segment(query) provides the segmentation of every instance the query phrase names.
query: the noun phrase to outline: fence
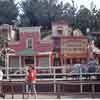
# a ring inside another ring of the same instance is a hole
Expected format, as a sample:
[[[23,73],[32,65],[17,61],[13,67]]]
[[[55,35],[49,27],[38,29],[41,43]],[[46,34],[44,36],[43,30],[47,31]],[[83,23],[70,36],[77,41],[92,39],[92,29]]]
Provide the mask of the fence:
[[[37,80],[54,80],[52,81],[61,80],[80,80],[87,79],[91,78],[88,76],[94,75],[94,76],[98,75],[98,80],[99,78],[100,72],[90,73],[81,73],[83,72],[77,73],[69,72],[65,71],[67,70],[67,67],[63,66],[52,66],[48,67],[48,70],[47,68],[45,69],[44,67],[36,66],[37,74]],[[13,79],[25,79],[25,76],[27,76],[27,70],[29,70],[25,67],[20,68],[16,67],[10,67],[7,69],[2,67],[2,68],[4,75],[4,79],[8,79],[6,80]],[[100,68],[100,67],[96,67],[99,68]]]
[[[36,67],[37,71],[37,83],[36,83],[38,88],[37,89],[39,93],[40,89],[43,93],[44,88],[43,90],[42,88],[42,91],[40,86],[40,85],[44,85],[44,86],[48,85],[48,89],[45,93],[50,91],[58,96],[56,97],[59,98],[60,98],[61,94],[62,96],[64,92],[65,94],[67,89],[67,94],[69,91],[70,93],[69,88],[75,87],[70,91],[76,90],[80,90],[77,92],[82,94],[86,91],[84,89],[88,87],[90,87],[92,88],[88,90],[90,90],[93,97],[94,97],[95,91],[95,86],[97,90],[98,87],[97,86],[98,84],[100,88],[100,73],[68,73],[66,72],[66,68],[63,66],[52,66],[50,67],[48,68],[50,69],[45,69],[41,67]],[[2,69],[4,73],[4,76],[3,85],[5,89],[5,86],[10,85],[12,90],[10,91],[12,94],[12,99],[14,94],[14,89],[15,85],[17,85],[21,83],[21,84],[25,84],[25,77],[27,74],[27,68],[23,68],[19,69],[14,67],[10,67],[8,70],[8,71],[7,73],[3,67]],[[91,76],[95,76],[96,77],[91,77]],[[24,95],[24,92],[22,92],[23,94]],[[59,72],[56,71],[59,70]],[[75,91],[73,92],[77,93]],[[77,87],[78,89],[75,88]],[[16,91],[15,93],[17,93]],[[22,97],[24,98],[24,96]]]

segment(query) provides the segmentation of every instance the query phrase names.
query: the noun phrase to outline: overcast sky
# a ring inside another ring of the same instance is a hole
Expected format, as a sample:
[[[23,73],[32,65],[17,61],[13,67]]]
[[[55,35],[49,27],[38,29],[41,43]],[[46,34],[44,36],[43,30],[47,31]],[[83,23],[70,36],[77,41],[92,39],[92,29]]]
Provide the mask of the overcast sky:
[[[80,5],[86,5],[84,6],[90,9],[90,3],[93,1],[93,2],[96,6],[97,9],[100,9],[100,0],[73,0],[75,1],[75,6],[76,4],[79,9]],[[58,1],[62,1],[65,2],[63,3],[68,2],[72,4],[72,1],[71,3],[72,0],[60,0]],[[23,1],[21,0],[15,0],[18,2],[19,1]]]
[[[77,5],[79,9],[80,5],[86,5],[84,6],[90,9],[90,5],[92,1],[93,1],[94,5],[96,5],[96,8],[99,9],[100,9],[100,0],[74,0],[75,1],[75,5]],[[65,2],[63,3],[68,2],[72,4],[72,1],[71,3],[72,0],[59,0],[61,1]]]

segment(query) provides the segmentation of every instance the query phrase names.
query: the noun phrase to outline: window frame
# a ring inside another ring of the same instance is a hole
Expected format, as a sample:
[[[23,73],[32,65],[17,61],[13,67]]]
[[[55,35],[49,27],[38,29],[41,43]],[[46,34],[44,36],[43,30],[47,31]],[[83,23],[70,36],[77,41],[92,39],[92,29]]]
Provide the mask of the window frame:
[[[28,37],[26,41],[26,48],[31,48],[32,50],[33,46],[33,38],[32,37]],[[32,42],[31,47],[28,47],[31,45],[29,44],[30,38]]]

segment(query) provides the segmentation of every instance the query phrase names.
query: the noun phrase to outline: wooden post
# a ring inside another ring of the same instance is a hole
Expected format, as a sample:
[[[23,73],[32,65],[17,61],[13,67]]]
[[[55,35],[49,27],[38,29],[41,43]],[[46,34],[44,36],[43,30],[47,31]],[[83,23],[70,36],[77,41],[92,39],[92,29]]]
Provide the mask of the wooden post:
[[[36,70],[36,55],[34,55],[34,66]]]
[[[83,89],[82,78],[83,74],[82,76],[82,70],[80,65],[80,77],[79,75],[80,79],[79,77],[80,81],[80,93],[82,94],[83,93]]]
[[[92,92],[92,98],[96,97],[95,96],[95,84],[91,84]]]
[[[14,84],[11,84],[11,89],[12,95],[12,99],[14,99]]]
[[[53,68],[54,80],[54,93],[56,93],[56,74],[55,70],[57,69]]]
[[[70,63],[71,69],[73,67],[72,65],[73,61],[72,63],[72,58],[70,58]]]
[[[49,64],[50,74],[51,72],[51,54],[49,54]]]
[[[6,54],[5,62],[7,74],[7,79],[9,79],[9,56],[10,55]]]
[[[21,56],[19,56],[19,70],[22,71],[21,59]]]
[[[23,88],[23,92],[22,97],[24,100],[25,89],[26,83],[24,81],[23,85],[24,83]]]
[[[72,67],[72,59],[70,57],[70,63]]]
[[[60,93],[61,89],[60,91],[60,85],[62,84],[57,83],[57,99],[61,99]]]

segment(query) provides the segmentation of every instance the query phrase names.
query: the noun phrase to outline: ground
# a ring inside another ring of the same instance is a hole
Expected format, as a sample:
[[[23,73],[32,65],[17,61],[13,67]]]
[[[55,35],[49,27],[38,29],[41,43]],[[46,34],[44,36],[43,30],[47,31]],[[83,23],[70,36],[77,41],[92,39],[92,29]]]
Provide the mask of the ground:
[[[92,94],[88,95],[71,95],[61,96],[61,99],[93,99],[93,97],[90,95]],[[57,96],[55,95],[46,95],[40,94],[42,95],[39,94],[37,98],[38,99],[54,99],[52,100],[57,99]],[[22,99],[22,95],[14,95],[14,99]],[[35,98],[34,94],[33,96],[29,96],[29,98],[26,96],[25,95],[25,99],[35,99]],[[6,95],[5,99],[11,99],[13,97],[10,95]],[[97,95],[94,96],[95,99],[100,99],[100,95],[99,94]]]

